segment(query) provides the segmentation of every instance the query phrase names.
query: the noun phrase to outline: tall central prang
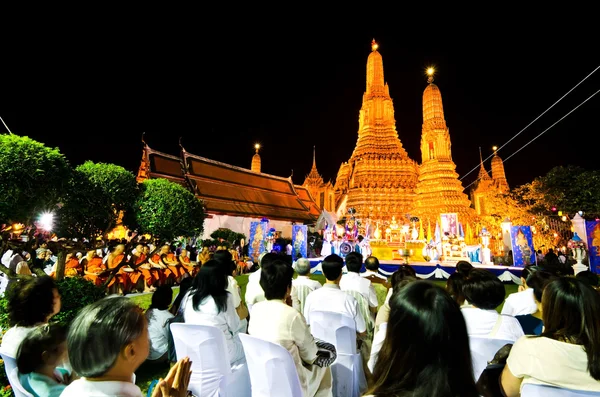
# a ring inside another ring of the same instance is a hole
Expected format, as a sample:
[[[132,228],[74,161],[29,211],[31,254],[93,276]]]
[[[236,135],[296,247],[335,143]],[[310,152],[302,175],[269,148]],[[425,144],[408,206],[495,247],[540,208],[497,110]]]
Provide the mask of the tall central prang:
[[[335,186],[338,214],[344,214],[348,208],[356,209],[356,216],[364,219],[369,218],[373,221],[389,221],[393,216],[400,218],[409,213],[413,207],[418,176],[418,164],[410,159],[399,138],[395,124],[393,101],[389,94],[389,88],[384,79],[382,55],[378,52],[378,44],[373,40],[371,53],[368,58],[366,87],[359,116],[358,141],[349,161],[341,165],[336,180]]]

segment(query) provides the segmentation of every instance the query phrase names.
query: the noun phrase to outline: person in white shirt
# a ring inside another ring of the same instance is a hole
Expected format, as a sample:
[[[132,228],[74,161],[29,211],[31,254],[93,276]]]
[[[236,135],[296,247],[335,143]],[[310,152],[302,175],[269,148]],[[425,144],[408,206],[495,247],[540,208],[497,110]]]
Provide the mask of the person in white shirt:
[[[503,301],[505,296],[505,288],[501,281],[492,273],[484,269],[472,269],[464,281],[463,288],[463,292],[468,303],[461,308],[466,323],[469,336],[515,341],[525,334],[518,320],[511,316],[501,315],[495,310]]]
[[[548,385],[560,388],[596,392],[600,392],[600,319],[600,296],[597,291],[572,277],[561,277],[549,283],[544,289],[542,297],[542,315],[545,329],[541,336],[526,336],[519,339],[512,348],[501,376],[501,384],[506,397],[519,396],[523,384],[535,384]]]
[[[264,291],[260,285],[261,271],[262,268],[269,265],[277,259],[277,255],[273,253],[265,253],[259,260],[259,269],[249,275],[248,282],[246,287],[245,298],[247,308],[250,313],[253,305],[258,302],[265,300]]]
[[[157,362],[167,361],[168,356],[169,320],[175,316],[168,311],[173,298],[173,292],[171,286],[164,285],[158,287],[152,296],[151,304],[146,313],[146,318],[148,322],[148,329],[150,341],[150,352],[147,360]]]
[[[280,259],[263,268],[260,282],[265,292],[266,300],[256,304],[253,309],[249,324],[249,334],[256,337],[270,342],[279,344],[290,352],[295,365],[302,390],[302,395],[309,397],[332,397],[332,377],[330,368],[318,366],[317,345],[303,316],[295,309],[285,303],[291,293],[293,270],[288,264]]]
[[[291,298],[293,307],[303,314],[303,310],[306,297],[309,293],[321,287],[321,284],[317,281],[310,279],[310,262],[305,258],[301,258],[296,261],[295,269],[298,275],[297,278],[292,280]]]
[[[219,250],[213,255],[213,259],[221,263],[227,275],[228,284],[226,289],[232,296],[233,304],[239,317],[243,324],[241,325],[243,329],[247,329],[247,324],[248,310],[242,301],[241,296],[240,288],[236,280],[233,276],[233,272],[237,269],[237,266],[230,251],[226,250]]]
[[[83,308],[70,325],[67,337],[67,347],[70,363],[75,373],[82,377],[69,384],[62,393],[60,397],[80,397],[84,396],[107,397],[143,397],[142,391],[133,382],[135,372],[148,356],[150,345],[146,319],[140,307],[127,297],[117,296],[109,296]],[[154,397],[164,396],[177,397],[186,397],[191,373],[191,363],[187,357],[175,364],[164,379],[157,384],[152,395]]]
[[[535,266],[525,266],[522,271],[521,276],[521,286],[519,286],[519,292],[513,293],[506,298],[501,314],[506,315],[515,316],[531,314],[537,311],[537,306],[534,299],[534,292],[527,284],[527,280],[532,273],[539,269]]]
[[[379,267],[379,261],[377,257],[373,256],[369,256],[365,261],[365,268],[366,268],[365,272],[361,274],[362,277],[369,278],[373,277],[381,280],[387,283],[387,277],[383,276],[378,273]]]
[[[362,254],[355,252],[351,252],[346,256],[345,260],[348,273],[343,275],[339,284],[341,290],[346,292],[355,291],[364,297],[369,306],[370,313],[377,313],[378,301],[376,293],[371,281],[359,275],[362,265]]]
[[[323,287],[314,291],[307,296],[304,309],[304,316],[308,325],[310,325],[310,316],[311,312],[316,311],[332,312],[342,314],[354,319],[358,336],[363,337],[367,330],[365,321],[359,310],[358,304],[355,298],[340,289],[339,285],[342,275],[343,259],[337,255],[333,254],[324,259],[321,264],[323,272],[326,278],[326,282]]]
[[[228,284],[227,277],[222,264],[215,260],[210,260],[203,265],[195,277],[194,285],[188,294],[183,313],[185,323],[192,324],[215,326],[223,332],[228,350],[230,363],[233,365],[244,360],[244,351],[238,334],[245,331],[236,310],[232,295],[226,289]]]
[[[61,305],[61,298],[54,280],[48,276],[45,276],[22,280],[7,292],[8,304],[8,316],[9,322],[12,327],[6,331],[2,338],[2,343],[0,346],[2,353],[15,359],[22,340],[33,330],[35,326],[48,323],[50,319],[60,311]]]

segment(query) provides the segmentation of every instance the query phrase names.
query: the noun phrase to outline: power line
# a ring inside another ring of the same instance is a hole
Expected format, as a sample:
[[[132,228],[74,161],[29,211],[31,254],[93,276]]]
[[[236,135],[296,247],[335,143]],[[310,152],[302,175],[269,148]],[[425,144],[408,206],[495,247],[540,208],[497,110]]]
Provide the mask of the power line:
[[[505,143],[493,152],[496,153],[499,151],[509,143],[523,132],[530,126],[545,114],[574,90],[600,68],[600,66],[598,66],[565,94],[553,104],[542,113],[516,134]],[[458,179],[461,180],[477,169],[478,169],[479,165],[478,165]],[[487,157],[484,161],[486,161],[491,158],[493,154]]]
[[[4,121],[0,115],[0,122],[1,120],[6,129],[11,135],[12,133],[5,122]]]
[[[542,135],[553,127],[572,113],[600,92],[600,90],[598,90],[562,117],[546,129],[540,133],[509,156],[503,160],[504,163],[519,152],[541,136]],[[477,178],[477,179],[464,188],[465,190],[475,183],[482,178]]]

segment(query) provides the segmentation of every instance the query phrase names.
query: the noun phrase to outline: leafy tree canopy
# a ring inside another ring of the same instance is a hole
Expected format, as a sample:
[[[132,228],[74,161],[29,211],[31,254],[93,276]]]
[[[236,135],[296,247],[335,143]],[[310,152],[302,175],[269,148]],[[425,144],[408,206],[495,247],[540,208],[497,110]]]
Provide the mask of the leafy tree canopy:
[[[32,139],[12,134],[0,134],[0,198],[0,224],[14,222],[29,223],[42,212],[53,209],[59,201],[69,179],[70,169],[68,162],[57,148],[48,148],[43,144]]]
[[[240,240],[243,239],[246,241],[246,236],[242,233],[237,233],[230,229],[226,228],[219,228],[211,233],[210,237],[215,240],[222,239],[232,244],[237,241],[239,243]]]
[[[84,174],[93,185],[100,189],[107,198],[114,206],[117,211],[126,210],[130,209],[139,189],[134,174],[122,167],[114,164],[98,163],[94,163],[91,161],[86,161],[85,163],[77,167],[76,170]]]
[[[136,220],[139,226],[139,232],[147,233],[164,240],[172,240],[177,237],[182,236],[190,237],[200,235],[203,230],[205,215],[202,202],[189,191],[180,185],[165,179],[151,179],[143,182],[141,186],[141,192],[135,205]]]

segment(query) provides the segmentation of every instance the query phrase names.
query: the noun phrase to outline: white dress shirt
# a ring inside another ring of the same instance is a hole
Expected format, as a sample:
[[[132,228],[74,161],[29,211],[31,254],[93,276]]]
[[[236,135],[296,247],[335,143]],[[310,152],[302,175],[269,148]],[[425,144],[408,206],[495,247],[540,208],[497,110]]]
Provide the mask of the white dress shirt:
[[[537,311],[537,306],[534,299],[534,292],[532,288],[525,289],[526,290],[510,294],[506,299],[502,310],[501,314],[513,316],[531,314]]]
[[[323,368],[312,364],[317,357],[318,348],[302,315],[296,310],[286,304],[281,300],[270,300],[257,303],[254,307],[248,330],[250,335],[280,345],[289,351],[295,364],[304,396],[331,396],[331,370],[327,367]]]
[[[494,310],[484,310],[470,306],[463,306],[461,309],[467,328],[468,334],[470,336],[495,339],[501,339],[515,341],[524,335],[523,329],[517,319],[513,317],[499,314]],[[499,316],[501,316],[501,323],[494,335],[491,334],[495,327]]]
[[[81,378],[74,381],[62,391],[61,397],[81,397],[85,396],[96,397],[143,397],[141,389],[132,382],[110,381],[89,381],[85,378]]]
[[[368,366],[368,367],[372,374],[378,357],[379,350],[380,351],[383,344],[384,343],[387,330],[387,322],[380,325],[378,330],[375,334],[373,339]]]
[[[29,333],[35,329],[35,327],[26,327],[14,326],[7,330],[5,334],[2,337],[2,344],[0,345],[0,349],[2,353],[8,356],[16,359],[17,353],[23,340],[27,337]]]
[[[260,268],[254,272],[249,275],[248,283],[246,287],[245,298],[246,304],[250,313],[254,304],[265,300],[264,292],[260,284],[261,270]]]
[[[366,325],[363,317],[360,312],[356,299],[339,288],[339,285],[325,283],[323,287],[312,292],[306,298],[304,309],[304,316],[307,322],[310,326],[310,312],[316,311],[332,312],[342,314],[354,319],[357,333],[361,333],[366,331]]]
[[[228,282],[227,291],[231,294],[235,308],[239,307],[239,306],[241,302],[240,290],[239,286],[237,282],[233,276],[228,276]]]
[[[350,272],[342,276],[339,286],[342,291],[355,291],[361,294],[366,300],[369,304],[370,307],[378,307],[378,301],[376,293],[374,287],[371,283],[371,281],[360,276],[359,273],[354,272]]]
[[[292,280],[292,287],[291,291],[292,305],[296,309],[301,313],[303,313],[303,305],[305,301],[306,297],[298,293],[298,287],[305,287],[308,289],[309,293],[321,287],[321,285],[318,281],[310,279],[310,277],[306,276],[298,275],[298,277]]]
[[[362,277],[368,277],[372,275],[380,278],[384,280],[387,280],[387,277],[381,275],[377,272],[366,269],[367,270],[359,275]]]
[[[146,317],[148,320],[148,331],[150,342],[150,350],[148,358],[150,360],[157,360],[167,352],[168,348],[169,327],[168,320],[174,317],[168,310],[149,309],[146,313]]]

